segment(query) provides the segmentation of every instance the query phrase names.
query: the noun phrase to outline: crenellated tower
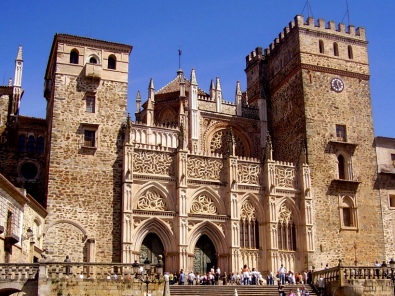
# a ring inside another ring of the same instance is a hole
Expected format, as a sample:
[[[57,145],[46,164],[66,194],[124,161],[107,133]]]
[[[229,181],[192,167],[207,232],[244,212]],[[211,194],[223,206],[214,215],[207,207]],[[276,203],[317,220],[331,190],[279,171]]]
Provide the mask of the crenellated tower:
[[[262,98],[267,100],[268,118],[268,128],[272,137],[274,159],[297,163],[306,150],[306,159],[311,168],[311,176],[315,199],[311,201],[306,198],[303,202],[302,208],[309,209],[314,205],[314,216],[315,226],[307,230],[315,233],[315,247],[305,245],[307,253],[306,265],[320,266],[321,263],[330,262],[336,263],[341,258],[345,264],[363,261],[367,264],[379,258],[384,253],[383,235],[374,235],[375,229],[382,229],[378,194],[374,188],[375,170],[375,152],[373,148],[373,125],[369,81],[369,65],[365,29],[327,22],[321,19],[317,21],[310,17],[305,20],[303,16],[296,16],[294,20],[285,28],[268,48],[263,51],[258,48],[246,57],[247,91],[250,103],[258,101],[257,93]],[[355,257],[353,252],[355,247],[356,252],[365,254],[364,259]]]

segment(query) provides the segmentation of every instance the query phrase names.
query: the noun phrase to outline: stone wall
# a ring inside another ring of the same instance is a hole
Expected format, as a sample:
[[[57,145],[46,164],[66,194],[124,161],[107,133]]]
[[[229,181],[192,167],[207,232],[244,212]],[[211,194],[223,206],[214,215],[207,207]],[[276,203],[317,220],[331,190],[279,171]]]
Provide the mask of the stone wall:
[[[126,120],[127,76],[130,47],[106,42],[72,36],[55,36],[54,42],[57,53],[51,52],[50,63],[57,64],[52,73],[47,73],[47,78],[51,78],[54,90],[50,99],[50,142],[50,156],[48,174],[49,179],[47,208],[49,213],[46,221],[45,238],[45,247],[48,251],[48,258],[60,262],[69,254],[72,261],[105,262],[120,262],[121,220],[121,205],[122,155],[118,140],[122,138],[121,126]],[[96,57],[101,77],[90,77],[85,70],[91,57]],[[86,130],[93,131],[95,137],[93,146],[85,145],[84,134]],[[116,70],[107,68],[106,59],[111,53],[117,57]],[[72,49],[77,49],[79,53],[79,61],[76,65],[69,62],[69,56]],[[87,111],[86,98],[93,95],[95,103],[94,112]]]

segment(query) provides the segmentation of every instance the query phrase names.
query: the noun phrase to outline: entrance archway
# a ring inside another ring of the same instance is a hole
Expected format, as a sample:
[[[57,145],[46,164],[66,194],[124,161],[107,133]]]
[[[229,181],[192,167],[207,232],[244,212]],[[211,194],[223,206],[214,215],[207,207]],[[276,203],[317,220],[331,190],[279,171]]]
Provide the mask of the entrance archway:
[[[202,235],[197,242],[195,246],[194,253],[194,265],[193,263],[195,273],[204,274],[209,271],[212,267],[217,265],[216,255],[216,251],[214,245],[210,239],[207,235]]]
[[[161,240],[156,233],[148,233],[146,237],[144,239],[141,246],[140,253],[140,263],[143,263],[146,258],[148,258],[151,262],[151,264],[156,264],[158,263],[159,255],[163,256],[164,252],[164,248]],[[163,264],[165,264],[164,260],[164,256],[162,259],[163,260]]]

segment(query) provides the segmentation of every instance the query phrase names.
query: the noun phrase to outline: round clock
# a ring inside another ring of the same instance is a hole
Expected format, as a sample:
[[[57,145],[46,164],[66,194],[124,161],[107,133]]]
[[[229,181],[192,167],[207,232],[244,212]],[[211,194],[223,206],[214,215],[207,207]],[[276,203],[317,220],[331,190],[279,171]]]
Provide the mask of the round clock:
[[[331,86],[332,90],[333,90],[337,92],[341,92],[344,88],[344,82],[339,78],[333,78],[331,82]]]

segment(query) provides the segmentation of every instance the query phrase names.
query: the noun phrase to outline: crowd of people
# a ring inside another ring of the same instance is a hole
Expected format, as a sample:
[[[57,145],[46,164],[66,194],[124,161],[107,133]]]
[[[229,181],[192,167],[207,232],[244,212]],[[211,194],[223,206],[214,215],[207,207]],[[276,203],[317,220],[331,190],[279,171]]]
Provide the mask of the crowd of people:
[[[308,296],[309,292],[304,285],[308,285],[312,283],[312,271],[304,271],[301,273],[294,273],[291,271],[287,271],[283,265],[281,265],[276,274],[271,271],[264,278],[261,273],[254,268],[250,269],[247,265],[244,265],[241,271],[234,273],[232,272],[228,274],[225,272],[222,273],[220,267],[213,266],[207,273],[201,274],[190,271],[188,274],[181,269],[179,273],[169,273],[169,280],[171,285],[177,284],[180,285],[228,285],[278,285],[279,296],[283,296],[287,295],[294,296]],[[295,285],[301,285],[294,290],[288,289],[288,295],[285,291],[286,284]]]

